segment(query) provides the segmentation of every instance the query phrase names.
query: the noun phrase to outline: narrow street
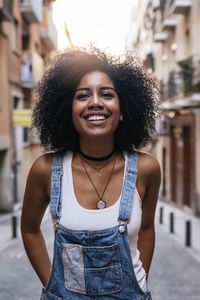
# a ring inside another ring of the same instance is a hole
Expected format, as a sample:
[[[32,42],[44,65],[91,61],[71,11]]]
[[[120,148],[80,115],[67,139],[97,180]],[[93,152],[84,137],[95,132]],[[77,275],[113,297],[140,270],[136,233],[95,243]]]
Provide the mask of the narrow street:
[[[157,241],[151,271],[149,275],[149,287],[152,293],[153,300],[198,300],[200,292],[199,278],[200,270],[200,264],[181,246],[176,242],[172,236],[157,227]],[[0,252],[0,300],[8,299],[11,300],[39,300],[42,286],[29,263],[22,245],[21,238],[19,237],[6,248]],[[49,250],[52,254],[52,240],[53,232],[50,219],[48,217],[42,226]]]
[[[184,247],[177,242],[170,234],[165,232],[157,226],[157,234],[156,245],[152,264],[151,269],[149,276],[149,287],[151,291],[153,300],[198,300],[200,293],[199,277],[200,271],[200,263],[191,256]]]
[[[18,230],[19,237],[15,240],[13,240],[8,243],[8,247],[3,249],[0,253],[0,300],[6,299],[13,300],[23,300],[27,299],[32,300],[40,299],[40,297],[42,286],[37,276],[34,272],[32,267],[29,262],[26,255],[19,232],[19,227]],[[49,251],[52,253],[52,240],[53,232],[50,219],[46,218],[42,227],[45,237]]]

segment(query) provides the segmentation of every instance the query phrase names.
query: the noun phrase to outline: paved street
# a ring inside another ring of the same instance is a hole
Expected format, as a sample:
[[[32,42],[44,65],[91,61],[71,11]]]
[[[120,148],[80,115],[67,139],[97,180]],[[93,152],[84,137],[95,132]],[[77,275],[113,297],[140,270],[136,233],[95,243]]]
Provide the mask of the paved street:
[[[41,292],[42,286],[38,278],[35,274],[32,267],[29,262],[25,253],[22,243],[20,235],[18,239],[7,242],[8,248],[4,248],[0,253],[0,300],[8,299],[11,300],[39,300]],[[52,240],[53,232],[51,224],[51,220],[46,216],[45,221],[42,227],[47,243],[49,250],[52,254]],[[0,232],[2,227],[0,223]],[[18,229],[18,235],[19,233],[19,227]]]
[[[149,276],[149,287],[152,293],[153,300],[199,300],[200,290],[200,263],[191,256],[184,247],[179,244],[171,235],[158,228],[157,231],[157,235],[156,246],[154,254],[151,270]]]
[[[198,300],[200,292],[199,276],[200,272],[200,264],[179,244],[167,233],[160,229],[157,229],[157,240],[155,252],[149,279],[149,288],[151,288],[153,300]],[[0,300],[8,299],[11,300],[39,300],[40,296],[41,285],[26,257],[20,237],[13,242],[9,244],[8,248],[4,249],[0,251]],[[52,253],[51,241],[52,243],[52,228],[49,220],[47,218],[43,227],[49,249]]]

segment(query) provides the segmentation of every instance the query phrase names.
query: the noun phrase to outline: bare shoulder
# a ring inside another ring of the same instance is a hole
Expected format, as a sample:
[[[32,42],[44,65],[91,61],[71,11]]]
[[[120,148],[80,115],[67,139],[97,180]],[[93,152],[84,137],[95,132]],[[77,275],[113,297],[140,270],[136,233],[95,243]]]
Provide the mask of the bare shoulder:
[[[138,153],[138,168],[139,172],[145,181],[146,183],[151,182],[152,182],[155,180],[159,182],[160,182],[161,174],[160,164],[159,163],[157,159],[151,154],[146,152],[140,151]]]
[[[49,202],[49,195],[50,195],[49,191],[51,172],[51,167],[53,155],[51,154],[43,154],[36,159],[31,168],[27,179],[24,197],[21,222],[23,227],[32,231],[38,231],[39,229],[42,218],[43,215]]]
[[[30,170],[29,175],[28,177],[36,180],[46,184],[49,179],[49,177],[51,173],[51,169],[53,157],[53,153],[47,153],[40,155],[34,162]]]
[[[145,172],[150,173],[159,172],[160,170],[160,165],[158,161],[152,154],[145,152],[139,151],[138,154],[138,167],[139,167],[145,171]]]
[[[50,170],[51,170],[52,163],[53,157],[53,153],[47,153],[40,155],[34,162],[31,168],[31,170],[39,174],[44,173]]]

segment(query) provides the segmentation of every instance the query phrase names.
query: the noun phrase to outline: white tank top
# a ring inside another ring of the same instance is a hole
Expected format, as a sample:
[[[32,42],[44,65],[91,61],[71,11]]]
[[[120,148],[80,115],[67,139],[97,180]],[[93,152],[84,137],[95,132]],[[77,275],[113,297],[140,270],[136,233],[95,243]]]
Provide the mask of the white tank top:
[[[72,171],[72,165],[71,167],[73,153],[68,151],[64,157],[63,164],[63,173],[62,196],[62,209],[61,213],[60,224],[69,229],[74,230],[100,230],[113,227],[118,225],[118,214],[121,194],[117,201],[111,206],[107,208],[99,210],[100,209],[87,209],[81,206],[77,200],[75,195],[73,182]],[[144,269],[142,268],[142,264],[139,258],[140,253],[137,247],[138,232],[140,228],[142,212],[141,207],[141,199],[139,195],[136,186],[135,188],[131,216],[128,226],[128,235],[133,265],[136,277],[141,289],[145,292],[147,288],[146,283],[146,274]],[[126,165],[127,161],[127,156],[124,152],[125,161],[124,176],[125,176]]]

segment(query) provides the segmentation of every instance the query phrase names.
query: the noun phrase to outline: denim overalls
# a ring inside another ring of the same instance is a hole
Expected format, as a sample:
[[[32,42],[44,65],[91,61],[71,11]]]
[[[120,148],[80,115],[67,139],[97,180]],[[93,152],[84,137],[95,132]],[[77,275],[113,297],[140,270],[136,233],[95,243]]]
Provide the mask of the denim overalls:
[[[58,223],[61,216],[61,199],[63,154],[59,153],[54,154],[51,178],[51,199],[50,204],[52,217],[55,221],[54,255],[51,273],[47,286],[43,290],[40,300],[99,300],[110,300],[114,299],[127,300],[151,300],[151,296],[149,291],[143,292],[138,283],[135,275],[130,252],[127,228],[131,212],[133,196],[137,175],[137,164],[138,152],[133,152],[128,155],[128,159],[119,210],[119,225],[105,230],[89,231],[85,230],[81,231],[69,230]]]

